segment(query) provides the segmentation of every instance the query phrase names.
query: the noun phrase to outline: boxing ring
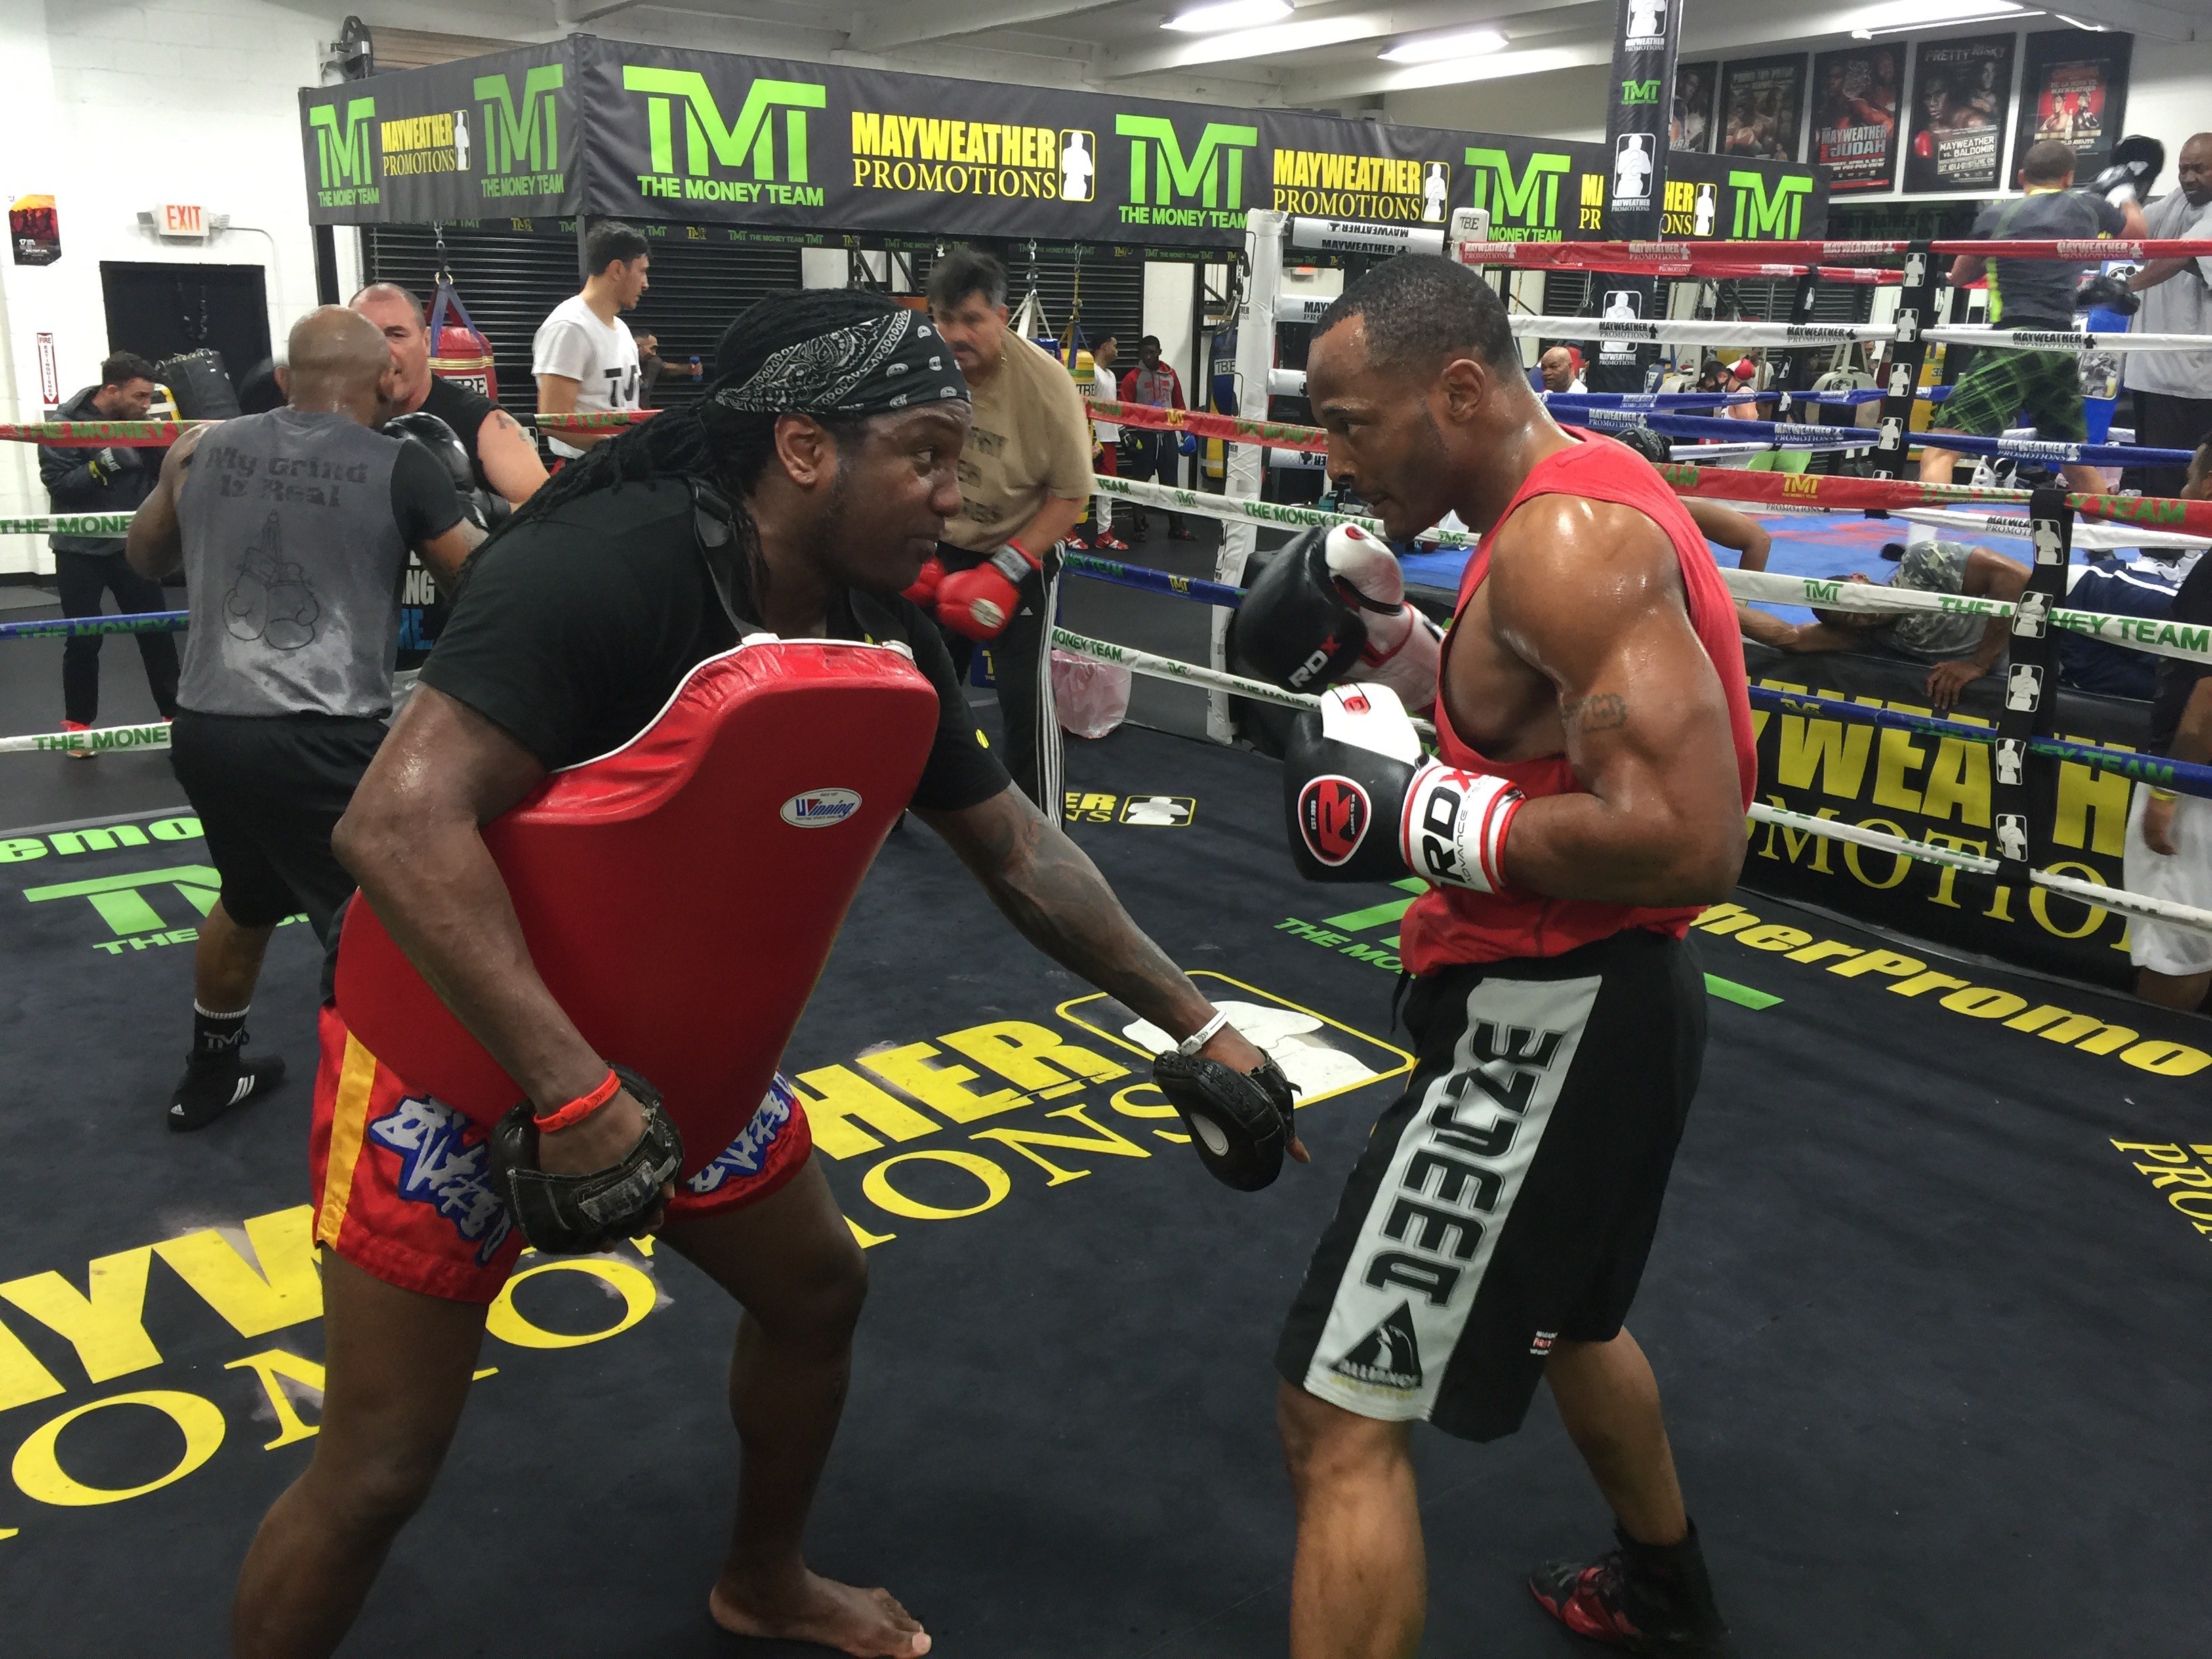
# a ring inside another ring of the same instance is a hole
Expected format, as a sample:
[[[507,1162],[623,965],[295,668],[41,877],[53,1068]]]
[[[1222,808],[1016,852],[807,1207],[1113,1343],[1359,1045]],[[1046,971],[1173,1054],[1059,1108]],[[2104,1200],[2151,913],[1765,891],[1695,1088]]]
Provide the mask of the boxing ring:
[[[829,1178],[873,1275],[843,1425],[808,1539],[818,1570],[887,1585],[929,1624],[939,1651],[1030,1659],[1276,1659],[1284,1650],[1291,1528],[1272,1418],[1270,1356],[1288,1292],[1407,1060],[1390,1011],[1409,884],[1336,889],[1299,883],[1284,853],[1279,767],[1261,753],[1129,726],[1069,753],[1068,830],[1167,952],[1305,1069],[1299,1128],[1316,1160],[1256,1195],[1217,1187],[1163,1125],[1133,1016],[1019,945],[945,848],[914,827],[891,836],[788,1052]],[[2205,1021],[1900,939],[1803,905],[1744,890],[1698,922],[1712,1041],[1634,1325],[1662,1380],[1676,1455],[1723,1599],[1745,1651],[1846,1659],[1893,1653],[2195,1651],[2212,1633],[2196,1589],[2212,1455],[2189,1433],[2212,1354],[2200,1287],[2212,1221],[2212,1145],[2197,1143],[2212,1034]],[[19,1221],[0,1249],[0,1589],[24,1651],[162,1657],[222,1626],[245,1535],[311,1449],[320,1396],[319,1291],[306,1237],[303,1085],[185,1138],[156,1124],[185,961],[211,876],[195,821],[174,806],[102,823],[0,826],[5,1017],[26,1099],[68,1105],[0,1119],[0,1200]],[[530,1258],[495,1310],[460,1442],[352,1641],[362,1651],[727,1654],[698,1607],[727,1533],[726,1301],[673,1253],[629,1243],[591,1258]],[[1514,1565],[1582,1548],[1599,1509],[1546,1396],[1520,1438],[1483,1447],[1419,1437],[1435,1647],[1550,1659],[1577,1650],[1528,1607]],[[1244,705],[1299,701],[1231,667],[1228,629],[1250,562],[1222,551],[1208,575],[1072,556],[1060,646],[1211,695],[1232,732]],[[1665,474],[1681,493],[1829,517],[1907,512],[1950,526],[2057,525],[2071,544],[2212,538],[2212,507],[1958,489],[1682,464]],[[2024,732],[1768,690],[1770,720],[1833,718],[1917,736],[2206,793],[2212,776],[2046,730]],[[1256,499],[1267,448],[1314,453],[1310,428],[1114,411],[1230,437],[1249,489],[1224,497],[1102,478],[1106,492],[1204,515],[1249,539],[1342,518]],[[291,926],[274,938],[254,1023],[301,1078],[313,1071],[318,951]],[[1740,598],[1905,610],[1932,596],[1835,590],[1804,575],[1733,572]],[[1955,868],[1957,849],[1753,814],[1758,826]],[[0,624],[0,653],[67,627],[179,628],[182,615]],[[1037,1054],[1073,1043],[1107,1062],[1102,1076],[1008,1059],[1009,1033]],[[2033,622],[2100,638],[2131,623],[2052,602]],[[1140,605],[1221,653],[1152,649]],[[2057,907],[2126,903],[2059,875],[2035,888]],[[544,1537],[581,1531],[594,1547],[562,1557],[550,1594]],[[2132,640],[2151,653],[2212,661],[2212,641]],[[98,1173],[82,1200],[56,1199],[57,1169]]]

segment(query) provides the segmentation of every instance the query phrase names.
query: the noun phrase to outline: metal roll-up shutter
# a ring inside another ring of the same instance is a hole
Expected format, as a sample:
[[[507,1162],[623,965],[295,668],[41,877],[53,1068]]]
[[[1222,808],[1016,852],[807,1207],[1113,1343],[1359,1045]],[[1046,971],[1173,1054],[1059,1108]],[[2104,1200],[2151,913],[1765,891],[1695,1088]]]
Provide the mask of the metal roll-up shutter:
[[[474,322],[493,343],[503,406],[520,416],[535,413],[537,389],[531,373],[532,345],[537,329],[552,308],[580,289],[574,236],[448,227],[442,232],[455,287]],[[668,240],[653,239],[647,292],[637,310],[623,319],[634,328],[656,337],[660,357],[674,368],[696,354],[710,374],[714,347],[727,324],[748,306],[771,294],[795,290],[802,284],[798,248],[693,242],[684,227],[674,227]],[[365,280],[401,283],[430,302],[434,285],[436,234],[429,226],[364,226],[361,238]],[[681,405],[696,396],[699,382],[664,374],[651,400],[655,406]]]

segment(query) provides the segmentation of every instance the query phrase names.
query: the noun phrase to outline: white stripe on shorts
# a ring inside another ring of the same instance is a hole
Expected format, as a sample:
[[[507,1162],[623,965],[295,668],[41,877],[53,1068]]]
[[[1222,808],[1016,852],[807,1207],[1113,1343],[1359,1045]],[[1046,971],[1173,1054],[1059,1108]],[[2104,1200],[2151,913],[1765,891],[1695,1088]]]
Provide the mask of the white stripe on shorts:
[[[1565,1085],[1602,981],[1592,976],[1562,980],[1485,979],[1470,994],[1450,1072],[1434,1079],[1405,1123],[1391,1163],[1370,1205],[1303,1385],[1307,1392],[1372,1419],[1427,1419],[1514,1204]]]

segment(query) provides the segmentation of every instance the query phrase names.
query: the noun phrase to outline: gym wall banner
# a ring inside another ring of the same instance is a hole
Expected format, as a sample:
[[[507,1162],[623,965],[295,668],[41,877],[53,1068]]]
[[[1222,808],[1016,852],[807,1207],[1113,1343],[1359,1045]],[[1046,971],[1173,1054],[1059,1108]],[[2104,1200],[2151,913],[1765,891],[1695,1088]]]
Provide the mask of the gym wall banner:
[[[1742,879],[1745,887],[1820,905],[1850,917],[2078,981],[2125,988],[2132,985],[2125,916],[2038,889],[1999,890],[1994,879],[1765,824],[1751,824]],[[1802,714],[1755,707],[1759,801],[1801,813],[1872,828],[1956,850],[1995,856],[1991,806],[1991,744],[1887,729],[1822,713]],[[2051,870],[2118,888],[2131,785],[2123,775],[2075,762],[2035,759],[2027,771],[2033,817],[2051,827]],[[1844,653],[1792,655],[1747,647],[1753,684],[1926,715],[1926,665]],[[2057,735],[2130,750],[2148,746],[2148,703],[2062,690],[2057,697]],[[1993,679],[1972,684],[1952,715],[1995,726],[1999,696]]]
[[[1902,44],[1868,45],[1817,55],[1814,61],[1813,140],[1808,160],[1829,169],[1832,188],[1838,191],[1889,190],[1895,177],[1903,71]]]
[[[312,222],[335,224],[452,222],[589,215],[780,232],[830,228],[855,236],[1015,237],[1054,242],[1223,249],[1241,246],[1246,211],[1263,206],[1308,216],[1443,226],[1456,206],[1487,207],[1500,240],[1597,239],[1611,168],[1607,147],[1181,103],[670,49],[574,34],[558,43],[301,92],[301,133]],[[1814,171],[1708,159],[1667,198],[1668,234],[1688,234],[1705,190],[1716,236],[1813,237],[1825,228],[1826,190]]]
[[[1606,131],[1610,171],[1603,220],[1606,236],[1617,240],[1656,240],[1661,235],[1668,173],[1671,112],[1662,97],[1673,87],[1680,30],[1680,0],[1619,0]],[[1644,368],[1657,359],[1657,347],[1622,341],[1604,342],[1588,378],[1593,392],[1638,392],[1644,389]],[[1604,284],[1602,314],[1609,318],[1651,316],[1656,286],[1650,276],[1610,276]]]
[[[1911,136],[1905,161],[1904,189],[1908,194],[2004,189],[2003,154],[2008,129],[2014,38],[2006,34],[1916,44],[1911,85]]]
[[[1727,63],[1723,69],[1719,113],[1720,154],[1734,157],[1794,161],[1798,158],[1805,88],[1806,58],[1800,54]]]
[[[2069,29],[2033,33],[2027,36],[2014,155],[2021,155],[2033,143],[2048,138],[2069,144],[2077,152],[2076,177],[2089,179],[2110,162],[2114,145],[2124,133],[2133,36],[2124,33],[2090,33]]]

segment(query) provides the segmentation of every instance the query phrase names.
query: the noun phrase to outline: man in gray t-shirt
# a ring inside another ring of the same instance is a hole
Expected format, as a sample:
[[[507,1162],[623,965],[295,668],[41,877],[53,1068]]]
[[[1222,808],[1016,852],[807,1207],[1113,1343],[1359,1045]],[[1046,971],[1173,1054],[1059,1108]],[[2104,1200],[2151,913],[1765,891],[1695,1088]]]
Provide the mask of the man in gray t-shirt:
[[[1949,708],[1965,686],[1994,671],[2004,656],[2011,629],[2008,617],[1931,610],[1901,612],[1868,612],[1814,607],[1815,623],[1792,625],[1747,605],[1738,609],[1745,636],[1789,653],[1850,651],[1931,664],[1927,687],[1929,702],[1937,709]],[[2025,587],[2027,568],[1990,550],[1948,540],[1930,540],[1884,550],[1899,562],[1887,586],[1912,591],[2014,601]],[[1843,580],[1870,585],[1871,578],[1854,572]]]
[[[2130,325],[2137,332],[2199,336],[2212,341],[2212,132],[2195,134],[2181,148],[2177,171],[2178,187],[2142,209],[2149,235],[2157,240],[2203,240],[2206,258],[2153,260],[2129,279],[2129,286],[2142,294],[2142,308]],[[2125,383],[2135,395],[2136,444],[2147,447],[2194,451],[2212,428],[2212,350],[2133,353],[2124,359]],[[2130,469],[2123,483],[2149,496],[2177,497],[2185,483],[2186,465]]]
[[[246,1061],[245,1018],[274,926],[301,911],[325,943],[354,882],[331,850],[331,833],[380,741],[391,705],[401,586],[410,547],[441,580],[453,579],[481,536],[464,514],[446,469],[418,442],[374,429],[396,410],[394,371],[377,326],[353,312],[331,306],[313,313],[293,329],[280,376],[289,401],[284,408],[195,428],[170,450],[158,483],[130,526],[126,556],[141,575],[157,579],[182,565],[188,578],[191,615],[171,740],[171,763],[198,817],[222,888],[197,937],[194,1042],[167,1111],[172,1129],[196,1129],[282,1079],[281,1056]]]
[[[1937,447],[1947,433],[1981,438],[1999,437],[2023,410],[2041,440],[2074,444],[2087,441],[2077,353],[2024,350],[2006,346],[1984,348],[1936,413],[1939,422],[1923,450],[1920,477],[1926,483],[1950,484],[1959,453]],[[2075,152],[2068,144],[2048,139],[2030,147],[2020,167],[2022,197],[1989,206],[1976,221],[1972,234],[1976,239],[2012,241],[2090,240],[2124,234],[2138,239],[2145,234],[2142,211],[2131,200],[2122,208],[2094,193],[2072,190]],[[2071,332],[2078,285],[2087,265],[2079,260],[1999,258],[1960,254],[1954,262],[1949,277],[1954,290],[1989,273],[1990,322],[2006,330]],[[2073,490],[2102,494],[2105,483],[2096,469],[2077,461],[2062,468]]]

